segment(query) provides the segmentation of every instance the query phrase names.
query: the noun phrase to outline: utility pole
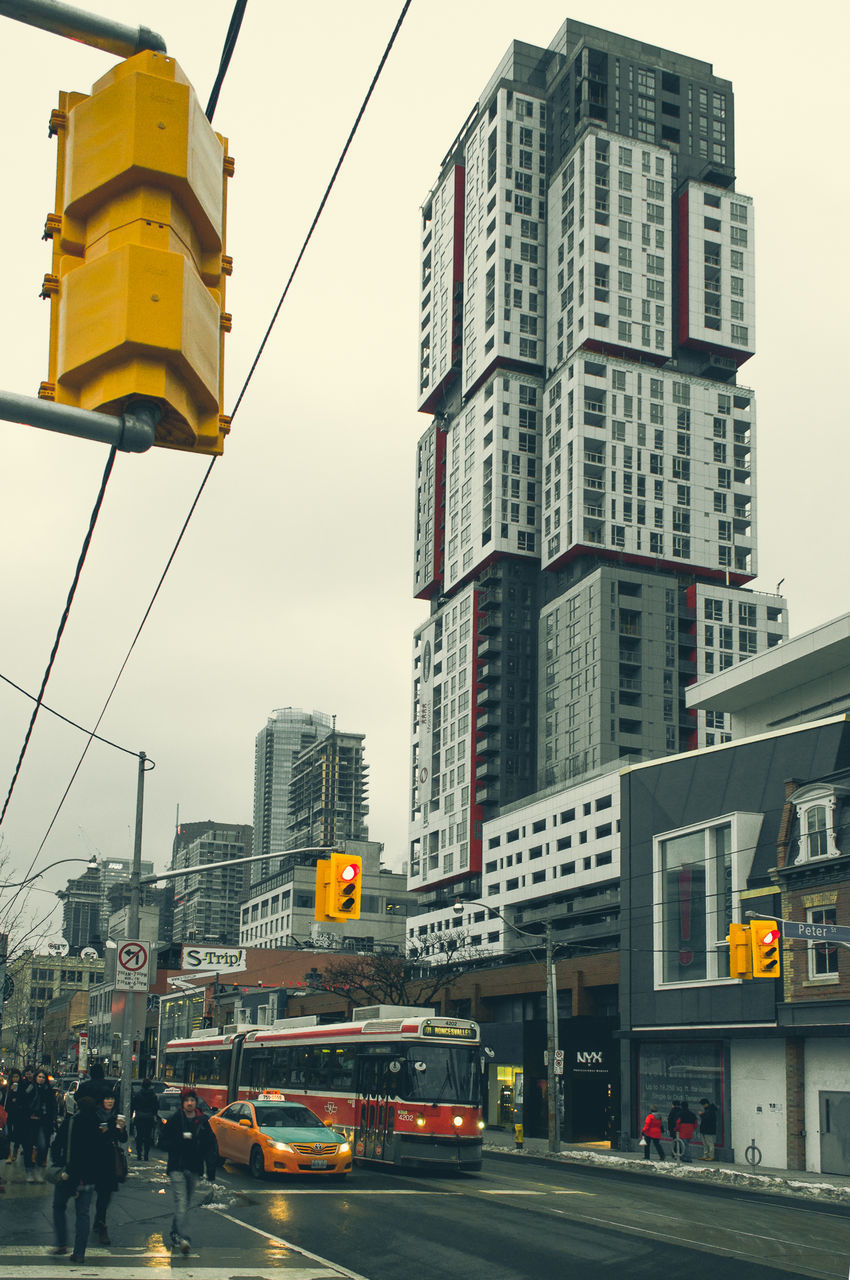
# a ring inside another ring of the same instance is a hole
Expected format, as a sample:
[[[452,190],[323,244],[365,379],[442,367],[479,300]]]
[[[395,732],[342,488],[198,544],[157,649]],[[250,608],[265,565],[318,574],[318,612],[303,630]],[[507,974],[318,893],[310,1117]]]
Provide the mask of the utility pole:
[[[125,941],[139,941],[139,931],[141,882],[141,860],[146,752],[140,752],[138,760],[137,793],[133,857],[130,881],[130,893]],[[132,1050],[136,1021],[137,991],[125,989],[125,997],[121,1045],[121,1112],[130,1122],[132,1094]]]

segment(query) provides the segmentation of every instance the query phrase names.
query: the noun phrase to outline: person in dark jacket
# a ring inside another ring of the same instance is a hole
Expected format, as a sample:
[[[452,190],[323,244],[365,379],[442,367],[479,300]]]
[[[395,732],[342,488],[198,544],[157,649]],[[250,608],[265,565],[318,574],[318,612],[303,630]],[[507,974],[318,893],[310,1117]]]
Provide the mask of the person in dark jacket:
[[[16,1133],[16,1128],[18,1117],[18,1110],[21,1094],[21,1073],[16,1067],[10,1071],[7,1085],[0,1098],[8,1116],[7,1128],[10,1144],[9,1153],[5,1163],[10,1164],[15,1163],[20,1145],[20,1141]]]
[[[32,1081],[23,1088],[17,1116],[20,1130],[20,1140],[23,1148],[26,1182],[44,1181],[43,1168],[46,1162],[51,1137],[56,1125],[56,1103],[55,1094],[48,1082],[47,1073],[40,1067],[35,1073]],[[36,1153],[36,1169],[33,1173],[33,1153],[34,1149]]]
[[[63,1174],[54,1189],[53,1218],[55,1241],[54,1254],[67,1254],[67,1205],[73,1198],[75,1205],[75,1231],[73,1251],[70,1259],[71,1263],[83,1263],[90,1229],[90,1211],[97,1184],[105,1178],[110,1169],[114,1170],[114,1147],[99,1128],[98,1106],[94,1098],[85,1095],[79,1101],[77,1113],[66,1118],[63,1148],[58,1163],[65,1161]]]
[[[136,1155],[137,1161],[148,1161],[153,1134],[159,1107],[157,1096],[153,1089],[151,1080],[146,1078],[142,1082],[141,1088],[134,1098],[133,1121],[135,1132]]]
[[[677,1129],[678,1122],[681,1112],[681,1102],[674,1100],[667,1118],[667,1133],[671,1138],[675,1138]]]
[[[114,1096],[109,1092],[103,1098],[96,1112],[98,1120],[98,1141],[104,1148],[98,1176],[95,1181],[96,1203],[93,1230],[96,1237],[101,1244],[107,1245],[111,1244],[106,1221],[106,1215],[111,1197],[118,1187],[116,1155],[123,1144],[127,1144],[128,1136],[124,1116],[117,1116]]]
[[[214,1181],[217,1158],[217,1145],[209,1123],[197,1108],[197,1095],[194,1089],[188,1088],[181,1092],[181,1105],[167,1121],[163,1136],[163,1145],[168,1153],[167,1172],[172,1188],[174,1200],[174,1215],[171,1228],[171,1244],[185,1254],[190,1253],[191,1245],[187,1224],[193,1193],[198,1180],[205,1175],[210,1181]]]
[[[645,1140],[644,1159],[651,1160],[651,1146],[654,1142],[660,1161],[666,1159],[661,1145],[662,1127],[661,1112],[653,1106],[647,1115],[642,1128],[642,1135]]]
[[[715,1145],[717,1130],[717,1107],[706,1098],[700,1099],[699,1127],[704,1145],[704,1153],[701,1159],[705,1161],[712,1161],[715,1156]]]
[[[697,1118],[695,1114],[689,1107],[687,1101],[683,1100],[676,1130],[676,1136],[681,1139],[683,1143],[682,1162],[691,1162],[690,1143],[697,1126]]]

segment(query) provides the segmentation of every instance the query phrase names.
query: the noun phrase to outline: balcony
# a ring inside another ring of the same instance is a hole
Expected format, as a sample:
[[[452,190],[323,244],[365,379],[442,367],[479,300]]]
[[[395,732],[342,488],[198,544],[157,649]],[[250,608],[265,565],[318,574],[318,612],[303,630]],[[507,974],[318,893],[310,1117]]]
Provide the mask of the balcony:
[[[480,685],[477,695],[477,706],[482,707],[498,704],[501,700],[500,695],[500,685],[498,683]]]
[[[501,769],[501,763],[498,755],[492,755],[483,760],[477,767],[475,775],[477,781],[482,782],[488,779],[496,779],[500,775]]]
[[[478,643],[477,654],[479,658],[483,659],[500,656],[502,647],[500,642],[495,635],[487,635]]]
[[[486,733],[490,733],[498,731],[501,727],[501,718],[497,707],[487,708],[485,713],[477,718],[476,723],[476,727],[479,732]],[[485,750],[482,746],[479,750]]]
[[[502,666],[500,662],[492,659],[479,668],[477,677],[480,682],[484,683],[501,679],[502,673]]]

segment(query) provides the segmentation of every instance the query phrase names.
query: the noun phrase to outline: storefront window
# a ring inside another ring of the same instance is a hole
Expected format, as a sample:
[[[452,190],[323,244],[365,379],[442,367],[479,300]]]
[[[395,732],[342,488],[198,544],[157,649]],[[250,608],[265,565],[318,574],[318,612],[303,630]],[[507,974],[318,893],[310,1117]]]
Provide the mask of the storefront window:
[[[721,1042],[661,1042],[642,1044],[639,1049],[638,1064],[638,1114],[635,1118],[637,1132],[651,1107],[661,1112],[667,1137],[667,1117],[674,1103],[686,1101],[695,1113],[699,1113],[699,1099],[706,1098],[714,1103],[718,1111],[717,1145],[724,1145],[727,1107]]]

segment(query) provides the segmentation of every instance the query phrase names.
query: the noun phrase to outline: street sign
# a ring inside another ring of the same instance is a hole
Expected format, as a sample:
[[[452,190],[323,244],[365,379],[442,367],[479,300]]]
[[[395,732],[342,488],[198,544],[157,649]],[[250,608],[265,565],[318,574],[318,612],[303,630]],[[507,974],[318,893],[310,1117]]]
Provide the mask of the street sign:
[[[781,921],[781,928],[782,936],[787,939],[792,938],[816,942],[843,942],[850,945],[850,926],[842,926],[838,925]]]
[[[564,1067],[564,1052],[561,1048],[554,1051],[554,1075],[563,1075]]]
[[[115,987],[120,990],[135,991],[147,991],[148,985],[149,946],[147,942],[129,940],[119,944],[117,952],[115,982]]]

